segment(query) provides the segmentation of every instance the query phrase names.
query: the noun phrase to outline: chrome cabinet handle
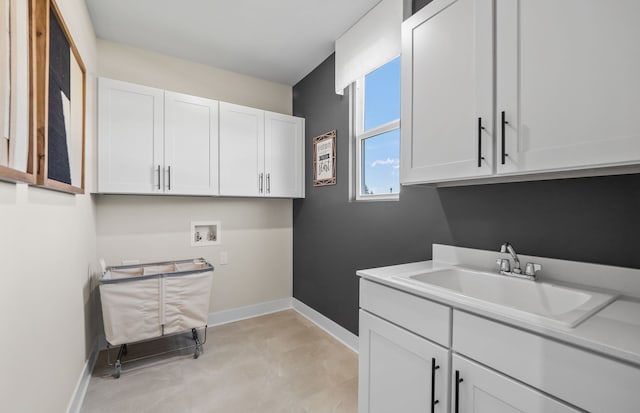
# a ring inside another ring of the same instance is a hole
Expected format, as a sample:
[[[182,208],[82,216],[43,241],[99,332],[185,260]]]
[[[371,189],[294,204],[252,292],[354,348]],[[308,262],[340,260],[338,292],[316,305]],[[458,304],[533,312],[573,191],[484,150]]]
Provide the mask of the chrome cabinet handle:
[[[157,167],[157,179],[158,177],[157,189],[160,190],[161,188],[161,167],[159,164]]]
[[[259,175],[259,193],[263,193],[263,185],[264,175],[265,174],[261,173]]]
[[[170,192],[171,188],[171,168],[170,166],[166,167],[168,168],[168,189]]]
[[[435,413],[435,405],[439,403],[439,402],[440,401],[435,399],[435,374],[436,370],[440,368],[440,366],[436,364],[436,359],[432,357],[431,381],[431,413]]]
[[[478,119],[478,153],[477,166],[480,167],[482,166],[481,161],[485,159],[482,155],[482,131],[486,129],[482,126],[482,119],[480,116]]]
[[[270,173],[267,173],[266,183],[267,193],[270,194]]]

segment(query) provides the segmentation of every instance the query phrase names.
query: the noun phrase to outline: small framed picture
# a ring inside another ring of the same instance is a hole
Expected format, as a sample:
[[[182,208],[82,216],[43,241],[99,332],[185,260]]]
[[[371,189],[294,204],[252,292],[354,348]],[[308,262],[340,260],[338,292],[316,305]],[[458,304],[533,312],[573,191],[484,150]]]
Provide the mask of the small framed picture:
[[[322,135],[318,136],[313,139],[313,166],[314,170],[313,183],[314,186],[323,186],[336,184],[336,129]]]

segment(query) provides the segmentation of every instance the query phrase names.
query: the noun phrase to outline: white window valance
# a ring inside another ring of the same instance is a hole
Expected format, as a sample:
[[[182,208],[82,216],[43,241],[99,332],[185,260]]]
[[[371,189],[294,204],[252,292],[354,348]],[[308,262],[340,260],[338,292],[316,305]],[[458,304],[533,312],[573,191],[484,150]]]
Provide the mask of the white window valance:
[[[335,71],[335,85],[336,93],[342,95],[345,87],[391,60],[399,55],[401,50],[401,28],[403,12],[403,0],[382,0],[339,38],[335,41]]]

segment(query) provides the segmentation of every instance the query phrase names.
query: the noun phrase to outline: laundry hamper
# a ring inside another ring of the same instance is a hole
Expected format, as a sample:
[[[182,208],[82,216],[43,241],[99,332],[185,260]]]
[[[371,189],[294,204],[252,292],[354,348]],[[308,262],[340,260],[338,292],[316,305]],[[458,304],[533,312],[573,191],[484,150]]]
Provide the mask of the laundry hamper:
[[[120,376],[122,357],[127,355],[127,344],[138,342],[191,330],[194,341],[194,358],[198,358],[202,351],[202,344],[198,335],[198,328],[205,328],[205,341],[211,289],[213,266],[202,258],[195,259],[124,266],[107,267],[100,278],[100,294],[106,340],[110,346],[121,346],[115,364],[114,378]]]

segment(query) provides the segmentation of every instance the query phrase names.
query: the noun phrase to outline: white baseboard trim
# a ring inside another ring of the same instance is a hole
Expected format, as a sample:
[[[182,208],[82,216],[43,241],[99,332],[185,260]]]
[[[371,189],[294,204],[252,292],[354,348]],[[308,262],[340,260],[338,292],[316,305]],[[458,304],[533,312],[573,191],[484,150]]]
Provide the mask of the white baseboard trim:
[[[267,302],[211,313],[208,315],[208,326],[210,327],[243,320],[292,308],[291,297],[268,302]]]
[[[94,367],[96,363],[99,350],[98,349],[98,343],[97,340],[85,364],[77,383],[72,397],[69,403],[67,411],[69,413],[80,413],[81,409],[88,387]]]
[[[302,302],[292,297],[292,306],[297,312],[312,322],[349,348],[356,353],[358,353],[358,344],[359,340],[357,336],[351,332]]]
[[[208,315],[208,327],[226,324],[256,317],[289,309],[293,309],[353,351],[358,353],[358,337],[349,331],[317,311],[298,300],[291,297],[267,302],[211,313]]]

